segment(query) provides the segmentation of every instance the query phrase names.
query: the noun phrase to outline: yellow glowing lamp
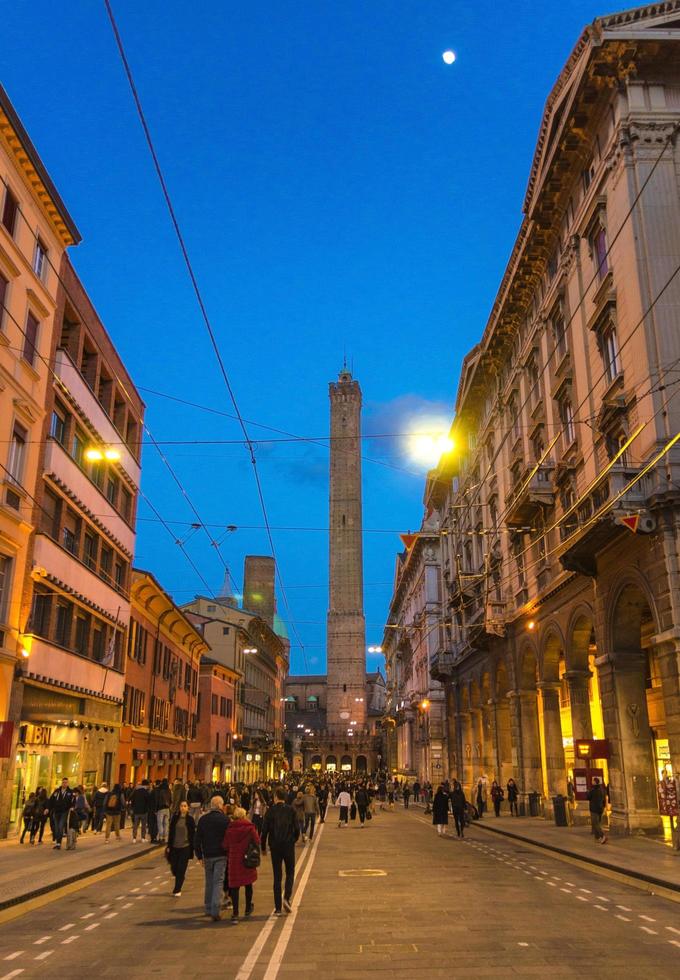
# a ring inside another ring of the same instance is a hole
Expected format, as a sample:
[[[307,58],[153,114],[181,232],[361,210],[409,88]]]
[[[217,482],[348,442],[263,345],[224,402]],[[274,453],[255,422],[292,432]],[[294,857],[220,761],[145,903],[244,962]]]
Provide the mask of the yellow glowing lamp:
[[[536,622],[532,619],[527,622],[526,626],[529,631],[531,631],[535,630],[536,626]]]
[[[85,457],[87,461],[94,462],[101,462],[104,458],[104,453],[99,449],[95,447],[89,447],[85,452]]]
[[[425,698],[420,703],[420,708],[425,711],[425,710],[429,709],[430,705],[430,703],[429,699]]]
[[[104,452],[104,457],[107,461],[111,462],[115,462],[120,461],[121,457],[121,453],[118,449],[111,447],[107,447]]]

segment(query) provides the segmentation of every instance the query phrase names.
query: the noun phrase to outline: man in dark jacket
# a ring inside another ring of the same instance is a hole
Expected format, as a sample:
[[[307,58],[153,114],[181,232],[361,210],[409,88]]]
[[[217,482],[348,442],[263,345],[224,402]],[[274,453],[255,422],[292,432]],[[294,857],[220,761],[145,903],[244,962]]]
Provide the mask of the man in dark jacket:
[[[69,782],[68,778],[64,778],[59,788],[55,789],[49,800],[48,807],[54,830],[54,836],[55,840],[54,849],[61,849],[61,841],[66,832],[67,821],[69,811],[73,808],[75,801],[75,797],[73,792],[69,787]]]
[[[591,821],[591,829],[596,841],[602,844],[606,843],[608,839],[602,828],[601,822],[606,802],[606,796],[604,788],[598,777],[594,777],[592,786],[588,793],[589,808]]]
[[[147,826],[150,802],[149,783],[148,779],[143,779],[140,785],[137,785],[132,792],[130,799],[130,803],[132,814],[132,842],[136,844],[137,840],[138,829],[141,823],[141,840],[146,842]]]
[[[220,907],[227,860],[223,842],[229,821],[223,810],[224,802],[222,797],[214,796],[210,802],[210,810],[198,821],[194,838],[194,850],[197,860],[203,865],[205,880],[204,903],[205,911],[215,922],[220,919]]]
[[[261,848],[263,856],[269,843],[273,873],[273,887],[275,906],[274,915],[281,915],[283,909],[289,914],[292,910],[291,901],[295,871],[295,844],[299,836],[299,827],[293,807],[286,803],[286,789],[280,785],[274,792],[274,805],[267,810],[264,819],[261,838]],[[285,864],[285,883],[282,903],[282,864]]]

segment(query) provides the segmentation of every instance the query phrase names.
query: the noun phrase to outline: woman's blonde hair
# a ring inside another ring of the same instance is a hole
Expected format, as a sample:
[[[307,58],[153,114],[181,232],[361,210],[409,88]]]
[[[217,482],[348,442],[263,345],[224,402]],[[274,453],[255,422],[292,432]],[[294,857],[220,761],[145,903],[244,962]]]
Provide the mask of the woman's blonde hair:
[[[239,806],[235,806],[232,814],[234,819],[244,819],[246,816],[246,810]]]

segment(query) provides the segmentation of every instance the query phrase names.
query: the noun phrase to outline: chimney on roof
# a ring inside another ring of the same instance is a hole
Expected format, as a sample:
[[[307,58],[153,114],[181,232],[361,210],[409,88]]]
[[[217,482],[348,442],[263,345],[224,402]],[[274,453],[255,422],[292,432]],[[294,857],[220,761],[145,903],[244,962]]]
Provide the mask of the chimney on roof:
[[[274,615],[276,610],[275,589],[275,562],[273,558],[268,556],[254,556],[248,555],[245,559],[244,573],[243,604],[244,608],[260,616],[273,629]]]

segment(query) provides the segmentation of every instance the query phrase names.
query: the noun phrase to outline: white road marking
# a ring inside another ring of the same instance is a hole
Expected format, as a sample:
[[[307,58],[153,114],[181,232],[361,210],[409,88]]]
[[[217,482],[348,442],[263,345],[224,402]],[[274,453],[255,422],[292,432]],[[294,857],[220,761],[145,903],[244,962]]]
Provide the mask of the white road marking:
[[[599,905],[595,904],[594,907],[600,910],[604,911],[608,911],[608,909],[604,906]]]
[[[591,890],[582,887],[578,889],[587,894],[592,894]]]
[[[97,928],[102,924],[98,922],[97,923],[93,923],[85,927],[85,931],[91,931]]]
[[[565,884],[571,887],[575,887],[575,883],[574,883],[567,881],[566,880]]]
[[[54,952],[54,950],[46,950],[48,951],[44,951],[35,957],[35,960],[44,960]]]
[[[104,919],[112,919],[112,918],[117,916],[118,914],[119,913],[114,911],[104,916]]]
[[[110,908],[110,903],[107,903],[100,906],[100,910],[105,910],[109,908]]]
[[[610,900],[606,897],[600,895],[596,896],[598,899],[599,900],[605,902],[609,902]]]
[[[588,900],[586,897],[579,895],[577,895],[576,898],[584,902],[588,902]]]
[[[52,938],[51,935],[46,935],[34,941],[34,944],[37,945],[43,944],[48,941]]]
[[[118,895],[120,896],[116,896],[116,900],[121,900],[125,898],[127,896],[123,895]]]
[[[309,860],[307,862],[294,897],[295,903],[293,910],[286,918],[277,943],[273,951],[262,980],[276,980],[289,942],[309,876],[311,871],[321,835],[320,832],[315,838]]]
[[[548,886],[557,887],[557,885],[552,881],[547,881]]]
[[[568,894],[572,894],[572,893],[571,889],[561,887],[560,890],[561,891]]]
[[[88,919],[94,917],[95,913],[93,911],[82,916],[81,915],[81,919]]]
[[[518,946],[523,947],[528,947],[529,945],[529,943],[525,942],[518,942]]]
[[[67,931],[72,928],[74,927],[75,923],[68,923],[61,927],[60,927],[59,931]]]
[[[25,971],[21,968],[20,969],[16,969],[3,976],[0,980],[10,980]]]
[[[24,951],[22,950],[18,950],[4,957],[4,960],[7,961],[15,959],[21,955],[22,955]]]
[[[156,892],[158,890],[159,886],[156,886],[150,889],[151,892]]]
[[[615,916],[616,918],[621,920],[627,922],[631,921],[630,918],[618,913]]]
[[[666,926],[665,928],[670,931],[676,934],[680,935],[680,930],[674,927],[670,926]]]
[[[141,888],[137,887],[133,889],[131,889],[131,893],[133,894],[140,891],[140,889]]]
[[[632,909],[628,907],[621,905],[616,905],[616,908],[620,910],[629,912],[633,910]]]
[[[129,902],[122,906],[122,909],[127,909],[133,906],[133,902]]]
[[[675,946],[680,948],[680,941],[674,940],[668,940],[669,943]],[[11,974],[7,976],[11,976],[13,974]]]
[[[78,934],[74,934],[62,941],[63,945],[72,943],[74,941],[80,938]]]
[[[645,915],[640,914],[639,917],[645,921],[650,922],[654,922],[657,920],[653,918]]]
[[[240,968],[235,980],[248,980],[253,972],[258,962],[259,958],[272,930],[277,922],[277,918],[272,914],[263,927]],[[310,850],[305,850],[300,861],[300,869],[310,853]],[[320,825],[318,833],[320,835],[322,827],[326,825]]]
[[[658,931],[654,930],[647,926],[640,926],[639,928],[649,934],[654,935],[658,935]]]

